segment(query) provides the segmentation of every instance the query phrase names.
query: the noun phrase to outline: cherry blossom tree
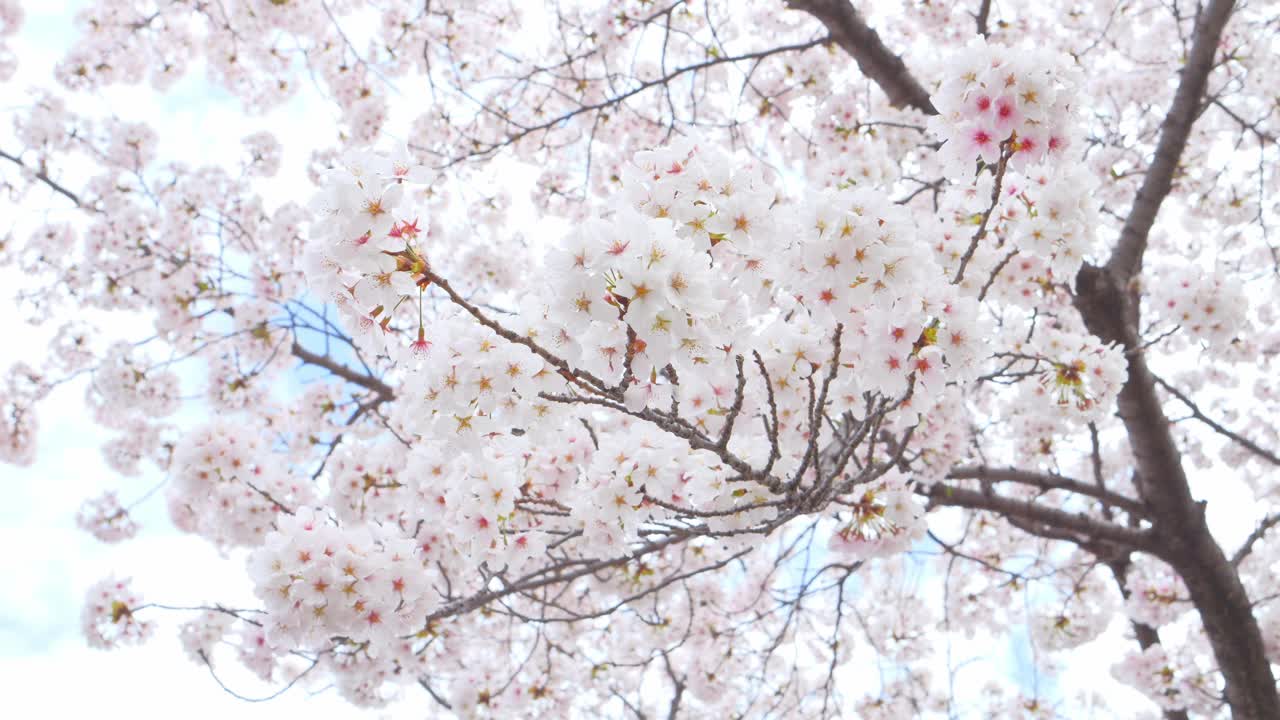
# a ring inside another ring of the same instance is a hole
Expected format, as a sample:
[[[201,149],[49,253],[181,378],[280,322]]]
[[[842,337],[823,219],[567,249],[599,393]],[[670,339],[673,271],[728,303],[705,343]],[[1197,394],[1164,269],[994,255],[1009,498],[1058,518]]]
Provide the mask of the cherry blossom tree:
[[[12,114],[0,155],[10,220],[0,254],[21,279],[11,313],[53,330],[44,364],[13,366],[0,389],[0,457],[18,465],[35,458],[42,400],[79,381],[92,417],[115,434],[102,458],[121,477],[159,468],[171,521],[242,562],[258,603],[174,608],[109,572],[87,592],[82,622],[89,645],[105,648],[144,641],[173,616],[189,658],[212,673],[238,662],[278,690],[317,681],[362,708],[414,702],[437,717],[1069,717],[1115,712],[1108,699],[963,669],[971,648],[1009,641],[1033,650],[1025,661],[1042,678],[1110,636],[1128,648],[1095,667],[1146,696],[1149,717],[1278,719],[1280,546],[1269,533],[1280,521],[1278,251],[1271,238],[1280,154],[1280,6],[1258,0],[1098,0],[1086,3],[800,0],[467,1],[231,0],[222,3],[101,0],[75,15],[75,45]],[[129,84],[161,95],[195,72],[240,113],[260,117],[308,92],[322,99],[330,145],[301,148],[284,125],[244,137],[242,156],[200,167],[163,155],[156,129],[101,110],[100,92]],[[128,498],[107,478],[76,521],[103,542],[126,542],[141,531]],[[1222,482],[1245,486],[1253,503],[1234,509],[1236,536],[1209,522],[1205,491]],[[22,6],[0,0],[0,79],[22,62],[3,42],[22,30]],[[310,185],[278,178],[286,153],[307,155]],[[103,331],[113,317],[133,331]]]

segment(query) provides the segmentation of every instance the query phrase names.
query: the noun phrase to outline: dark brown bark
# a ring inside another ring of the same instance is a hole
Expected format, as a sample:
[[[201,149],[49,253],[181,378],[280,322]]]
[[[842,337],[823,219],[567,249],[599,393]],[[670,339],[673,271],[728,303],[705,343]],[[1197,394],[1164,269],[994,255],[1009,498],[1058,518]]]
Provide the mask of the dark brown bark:
[[[1226,698],[1235,720],[1275,720],[1280,718],[1280,701],[1252,607],[1234,566],[1207,529],[1203,506],[1191,496],[1181,458],[1156,391],[1156,381],[1146,364],[1137,330],[1139,325],[1136,283],[1152,224],[1169,192],[1192,127],[1200,112],[1222,32],[1234,8],[1233,0],[1214,0],[1200,13],[1193,41],[1171,106],[1162,124],[1156,150],[1110,260],[1104,267],[1085,266],[1076,279],[1076,304],[1091,332],[1106,341],[1120,343],[1127,353],[1129,377],[1118,399],[1119,412],[1129,436],[1135,459],[1137,484],[1159,542],[1154,552],[1177,570],[1183,578],[1198,609],[1226,685]],[[879,85],[896,107],[913,107],[936,115],[927,92],[846,0],[790,0],[790,6],[809,13],[825,24],[833,40],[855,60],[864,74]],[[979,507],[1007,514],[1011,521],[1066,539],[1100,529],[1072,514],[1052,515],[1040,507],[1015,507],[996,496],[945,489],[934,492],[934,503]],[[1153,628],[1134,628],[1144,646],[1159,639]],[[1108,528],[1110,540],[1133,546],[1120,538]]]
[[[1109,269],[1086,266],[1077,278],[1077,305],[1090,331],[1105,341],[1121,343],[1126,348],[1129,376],[1118,397],[1118,412],[1125,426],[1135,460],[1138,491],[1150,510],[1154,531],[1160,542],[1155,554],[1170,564],[1182,577],[1199,612],[1220,670],[1226,681],[1226,694],[1234,720],[1274,720],[1280,717],[1280,701],[1251,604],[1235,568],[1207,528],[1203,505],[1192,497],[1183,465],[1136,333],[1137,297]]]
[[[1135,277],[1140,269],[1150,230],[1161,205],[1171,189],[1173,179],[1193,125],[1199,114],[1220,38],[1234,7],[1234,0],[1215,0],[1202,13],[1173,102],[1161,126],[1160,135],[1152,162],[1147,171],[1132,208],[1123,226],[1119,242],[1107,264],[1124,282]]]
[[[1155,154],[1111,258],[1103,267],[1086,265],[1076,278],[1076,304],[1089,330],[1104,341],[1119,343],[1125,349],[1129,375],[1118,399],[1118,411],[1126,429],[1135,460],[1137,489],[1152,514],[1153,530],[1160,541],[1156,554],[1179,571],[1198,610],[1226,686],[1226,697],[1235,720],[1274,720],[1280,717],[1280,701],[1252,606],[1236,570],[1208,529],[1202,504],[1191,496],[1187,477],[1139,337],[1139,299],[1135,281],[1141,269],[1151,227],[1167,195],[1194,122],[1199,113],[1221,35],[1233,8],[1233,0],[1215,0],[1202,12],[1172,106],[1162,124]]]
[[[930,94],[909,71],[904,62],[885,45],[876,31],[871,28],[848,0],[789,0],[789,6],[812,15],[826,26],[832,40],[854,59],[863,73],[883,90],[894,107],[912,107],[931,116],[939,114],[930,101]]]
[[[960,507],[992,511],[1004,517],[1021,521],[1028,525],[1027,530],[1037,535],[1075,540],[1082,544],[1111,543],[1125,549],[1153,549],[1153,537],[1147,532],[1109,523],[1086,514],[1066,511],[1040,503],[936,483],[930,487],[927,496],[931,505]],[[1038,528],[1046,528],[1051,533],[1035,532]]]

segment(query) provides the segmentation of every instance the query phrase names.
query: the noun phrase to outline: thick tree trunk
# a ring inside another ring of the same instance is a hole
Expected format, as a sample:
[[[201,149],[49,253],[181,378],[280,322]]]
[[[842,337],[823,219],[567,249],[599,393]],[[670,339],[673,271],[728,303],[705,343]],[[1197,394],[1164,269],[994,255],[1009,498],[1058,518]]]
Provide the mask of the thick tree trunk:
[[[1118,398],[1118,412],[1126,428],[1135,459],[1138,490],[1153,515],[1154,531],[1161,541],[1157,554],[1180,573],[1189,590],[1226,683],[1226,697],[1235,720],[1280,720],[1280,700],[1250,600],[1236,570],[1207,528],[1203,505],[1192,498],[1180,455],[1156,390],[1156,382],[1147,365],[1139,335],[1139,298],[1133,283],[1140,273],[1149,234],[1163,201],[1172,188],[1172,180],[1205,95],[1218,44],[1234,6],[1233,0],[1216,0],[1203,10],[1172,106],[1164,120],[1156,150],[1112,256],[1105,267],[1085,266],[1077,277],[1076,304],[1089,330],[1103,340],[1122,344],[1128,361],[1128,378]]]
[[[1127,431],[1136,464],[1138,490],[1153,516],[1153,530],[1160,541],[1154,553],[1175,568],[1186,583],[1226,683],[1226,694],[1234,720],[1275,720],[1280,718],[1280,700],[1251,604],[1235,568],[1211,534],[1205,521],[1203,505],[1192,498],[1181,459],[1136,335],[1137,298],[1108,268],[1084,267],[1077,278],[1077,305],[1089,330],[1103,340],[1119,343],[1126,348],[1129,376],[1118,398],[1119,414]]]
[[[1140,272],[1150,230],[1173,181],[1182,154],[1205,95],[1219,40],[1235,6],[1233,0],[1214,0],[1202,9],[1173,103],[1163,121],[1155,153],[1109,262],[1104,267],[1084,266],[1077,278],[1076,303],[1090,331],[1104,340],[1121,344],[1127,353],[1129,376],[1117,402],[1135,458],[1138,489],[1150,513],[1158,546],[1153,551],[1180,573],[1200,614],[1226,685],[1226,698],[1235,720],[1280,720],[1280,700],[1250,601],[1234,566],[1207,529],[1203,506],[1191,496],[1185,472],[1138,338],[1138,297],[1133,285]],[[865,75],[878,84],[896,107],[912,107],[928,114],[936,114],[925,88],[867,24],[848,0],[790,0],[790,6],[809,13],[826,25],[832,39],[855,60]],[[1155,642],[1154,632],[1149,627],[1139,631],[1147,642]]]

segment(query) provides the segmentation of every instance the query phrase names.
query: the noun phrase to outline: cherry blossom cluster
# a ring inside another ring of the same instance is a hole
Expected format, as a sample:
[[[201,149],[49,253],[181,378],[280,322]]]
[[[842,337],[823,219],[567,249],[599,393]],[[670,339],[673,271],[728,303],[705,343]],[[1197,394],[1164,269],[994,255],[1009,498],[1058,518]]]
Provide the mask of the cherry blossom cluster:
[[[73,321],[61,326],[50,343],[51,359],[59,370],[66,372],[73,372],[92,364],[97,357],[93,345],[94,330],[86,323]]]
[[[179,629],[179,640],[188,657],[197,663],[214,665],[214,647],[222,641],[236,620],[233,614],[212,610],[204,610],[197,617],[182,624]]]
[[[1122,661],[1113,666],[1112,673],[1117,679],[1137,689],[1165,710],[1190,710],[1205,713],[1213,712],[1212,698],[1221,692],[1212,675],[1205,672],[1188,652],[1175,652],[1171,654],[1162,644],[1154,644],[1140,652],[1132,652]]]
[[[526,471],[525,459],[542,453],[560,454],[560,461],[577,471],[586,457],[580,439],[571,432],[555,432],[555,424],[573,422],[569,417],[559,416],[548,423],[551,427],[516,437],[495,436],[481,449],[463,432],[460,445],[448,452],[459,452],[457,458],[446,458],[437,450],[416,450],[408,462],[409,473],[420,476],[417,510],[422,530],[418,535],[422,552],[430,559],[463,574],[484,563],[517,571],[537,563],[549,537],[543,531],[565,527],[536,518],[525,503],[547,503],[560,508],[553,494],[569,490],[566,483],[557,487],[554,476],[537,482]],[[536,454],[532,445],[545,441],[547,450]]]
[[[238,630],[236,634],[237,644],[237,657],[241,664],[261,679],[267,681],[274,680],[284,664],[282,657],[286,651],[269,642],[268,634],[261,624],[241,621],[236,624]]]
[[[882,187],[888,182],[896,179],[901,172],[894,156],[908,153],[910,133],[892,128],[881,128],[873,124],[864,127],[860,124],[864,120],[862,106],[854,96],[846,94],[833,97],[815,110],[813,146],[806,168],[811,179],[823,186],[859,186]]]
[[[430,576],[415,542],[377,524],[339,527],[309,507],[300,507],[291,515],[277,518],[274,529],[250,559],[250,575],[267,610],[268,637],[274,644],[322,650],[335,635],[366,646],[371,656],[402,637],[422,631],[430,607],[423,603]]]
[[[258,132],[243,138],[242,142],[249,156],[246,165],[247,171],[252,175],[260,177],[270,177],[276,175],[280,168],[283,147],[277,138],[269,132]]]
[[[109,467],[124,476],[137,477],[142,471],[143,460],[151,460],[159,467],[165,467],[169,459],[170,442],[168,433],[173,427],[152,422],[142,417],[134,417],[121,422],[117,421],[111,424],[117,428],[119,434],[104,444],[102,448],[103,458]]]
[[[216,668],[220,661],[220,648],[227,647],[232,648],[239,663],[264,682],[270,682],[283,676],[295,678],[306,668],[296,666],[301,659],[269,641],[268,632],[256,618],[262,611],[233,610],[218,606],[201,608],[197,615],[179,626],[178,639],[188,658],[201,667]]]
[[[412,513],[407,496],[420,484],[406,476],[404,467],[406,460],[404,446],[400,444],[344,442],[338,446],[326,465],[326,472],[329,488],[326,504],[341,523],[372,522],[393,524]]]
[[[90,389],[89,401],[100,408],[99,413],[106,417],[124,418],[131,412],[154,418],[165,417],[178,408],[180,390],[178,376],[172,371],[158,370],[150,371],[132,356],[132,348],[126,343],[117,343],[108,349],[95,371],[93,384]]]
[[[426,172],[401,155],[398,159],[364,152],[345,155],[341,165],[325,174],[323,192],[315,198],[311,206],[321,217],[304,261],[312,288],[324,294],[343,314],[362,346],[379,352],[392,348],[398,357],[410,358],[424,354],[430,347],[423,334],[408,330],[409,341],[398,341],[391,316],[406,298],[416,300],[420,292],[413,275],[425,268],[418,245],[422,229],[417,218],[403,220],[400,208],[408,181],[422,183]],[[416,329],[422,329],[420,318]]]
[[[411,397],[422,397],[427,412],[406,417],[407,426],[424,437],[448,437],[447,446],[470,451],[477,450],[497,433],[504,433],[514,426],[535,433],[532,418],[549,413],[549,402],[539,398],[539,393],[559,388],[564,382],[546,367],[544,359],[522,344],[509,342],[493,331],[447,309],[432,325],[429,338],[424,327],[419,343],[428,344],[419,354],[424,361],[418,373],[407,381]]]
[[[1146,286],[1153,315],[1167,323],[1179,326],[1189,341],[1206,343],[1212,349],[1226,349],[1246,325],[1249,304],[1244,285],[1232,281],[1221,272],[1206,271],[1191,264],[1157,271]]]
[[[701,392],[701,376],[728,373],[728,352],[741,328],[754,326],[785,417],[802,417],[807,375],[824,362],[825,347],[836,325],[848,328],[846,365],[860,369],[841,380],[841,396],[853,398],[865,390],[892,396],[940,391],[945,382],[977,374],[979,314],[946,283],[929,282],[943,273],[926,258],[912,256],[913,225],[909,216],[872,191],[832,191],[800,207],[770,208],[776,193],[756,167],[733,170],[726,157],[685,144],[639,154],[622,172],[623,200],[605,219],[585,223],[549,256],[545,336],[567,367],[578,367],[596,376],[624,378],[626,405],[633,412],[664,405],[678,393]],[[330,233],[310,250],[315,281],[344,311],[355,337],[380,339],[384,347],[395,332],[391,309],[409,302],[421,308],[421,292],[433,284],[436,257],[418,241],[417,214],[399,208],[414,171],[408,165],[376,156],[349,157],[346,168],[336,173],[316,204],[332,218]],[[478,327],[457,308],[427,319],[420,311],[395,353],[422,369],[417,379],[433,411],[414,416],[449,437],[482,437],[503,426],[502,413],[547,406],[546,402],[526,402],[561,382],[529,344],[512,342],[490,326]],[[718,398],[699,421],[711,429],[728,408],[731,377],[710,382]],[[799,237],[777,235],[792,222],[810,230]],[[513,406],[504,397],[525,398]]]
[[[36,448],[35,444],[39,429],[38,417],[35,413],[35,404],[47,394],[48,389],[44,384],[42,375],[25,363],[19,363],[11,367],[0,387],[0,461],[16,465],[28,465],[34,460]]]
[[[202,666],[233,655],[264,682],[292,682],[305,670],[361,708],[382,708],[414,684],[460,717],[734,715],[965,715],[967,692],[981,716],[1047,718],[1070,713],[1033,687],[956,688],[951,638],[1003,635],[1023,626],[1034,650],[1070,651],[1134,621],[1161,628],[1161,644],[1125,660],[1114,673],[1165,707],[1221,715],[1222,682],[1179,574],[1136,551],[1126,574],[1062,548],[1107,524],[1116,538],[1155,532],[1115,410],[1127,357],[1085,331],[1072,280],[1085,260],[1100,262],[1150,168],[1171,69],[1183,65],[1177,34],[1142,13],[1068,13],[984,3],[979,17],[920,2],[886,23],[871,6],[858,12],[907,63],[893,74],[933,98],[905,100],[851,49],[800,1],[781,13],[777,0],[581,3],[442,2],[377,8],[362,2],[143,3],[102,0],[75,15],[84,38],[58,63],[55,78],[74,93],[145,81],[162,91],[199,64],[248,111],[276,107],[310,80],[336,120],[333,147],[313,148],[308,172],[323,191],[310,208],[270,202],[265,180],[290,170],[289,131],[255,132],[215,167],[169,162],[158,125],[75,113],[87,98],[39,92],[17,117],[1,162],[14,203],[58,206],[22,215],[0,242],[0,260],[30,281],[19,307],[57,331],[41,368],[18,366],[0,387],[0,461],[32,459],[38,401],[65,381],[86,381],[93,419],[114,433],[103,449],[109,468],[128,477],[159,465],[173,522],[224,550],[247,548],[258,608],[204,605],[178,631],[185,653]],[[1214,103],[1201,108],[1168,195],[1147,252],[1186,255],[1167,222],[1189,220],[1205,238],[1243,230],[1213,258],[1183,257],[1132,283],[1161,329],[1182,327],[1149,353],[1201,342],[1223,359],[1258,358],[1253,402],[1240,408],[1205,391],[1195,413],[1230,429],[1216,460],[1193,422],[1173,430],[1187,463],[1243,465],[1261,501],[1275,488],[1256,469],[1276,435],[1261,409],[1272,396],[1270,307],[1246,331],[1245,290],[1225,268],[1270,267],[1274,259],[1251,232],[1270,225],[1274,121],[1267,95],[1279,61],[1256,45],[1257,9],[1240,6],[1215,54]],[[96,585],[85,610],[86,633],[97,647],[138,642],[152,630],[126,581]],[[85,502],[76,524],[108,543],[137,531],[111,492]],[[1238,566],[1250,598],[1270,597],[1276,546],[1261,528]],[[151,314],[151,339],[113,345],[92,319],[102,311]],[[558,239],[525,221],[519,164],[535,175],[532,203],[571,229]],[[17,2],[0,0],[0,81],[14,73],[6,42],[23,18]],[[1271,658],[1280,646],[1280,611],[1260,602],[1255,613]],[[1243,381],[1203,367],[1175,379],[1232,389]],[[869,659],[881,668],[881,683],[852,689],[843,677]],[[991,479],[955,471],[976,463],[1032,469]],[[193,394],[217,419],[194,427],[179,409]],[[1236,154],[1259,152],[1256,172],[1215,152],[1238,140]],[[359,150],[401,131],[409,144],[389,154]],[[942,599],[916,584],[946,574]],[[400,82],[431,94],[416,104]],[[1118,73],[1080,73],[1105,61]],[[547,22],[549,43],[527,29]],[[944,49],[932,64],[916,48]]]
[[[1073,131],[1071,120],[1079,71],[1069,66],[1067,60],[1047,50],[1027,48],[1016,49],[988,44],[983,38],[975,38],[949,64],[947,77],[930,99],[941,114],[929,120],[930,128],[945,144],[939,154],[943,162],[954,170],[953,176],[971,175],[973,161],[979,160],[988,165],[998,165],[1003,157],[1016,168],[1044,162],[1057,164],[1070,144]]]
[[[81,617],[81,629],[90,646],[99,649],[110,649],[123,645],[137,645],[148,639],[155,629],[154,622],[136,617],[135,613],[142,604],[139,596],[130,589],[131,579],[119,579],[109,577],[91,586],[87,594]]]
[[[4,43],[5,39],[16,35],[24,19],[24,13],[20,4],[15,0],[1,0],[0,5],[0,82],[7,82],[16,73],[17,60],[11,49]]]
[[[14,133],[26,146],[40,153],[50,153],[69,150],[74,146],[73,131],[82,121],[70,112],[64,99],[52,93],[41,93],[35,97],[31,106],[25,113],[17,114],[13,122]],[[47,237],[55,241],[55,248],[64,250],[71,249],[66,243],[67,236],[73,239],[75,235],[67,223],[48,223],[43,227],[35,229],[33,237]],[[51,230],[55,231],[53,235],[44,235]]]
[[[716,151],[679,144],[639,155],[623,172],[623,192],[635,209],[656,219],[647,223],[628,220],[627,209],[619,209],[609,225],[576,233],[552,268],[572,289],[553,306],[553,318],[565,318],[571,338],[604,332],[619,339],[599,345],[616,358],[626,346],[620,332],[623,325],[641,341],[638,392],[652,392],[645,384],[668,362],[683,375],[718,357],[711,349],[731,346],[734,329],[757,324],[760,338],[771,346],[764,362],[796,382],[782,385],[783,398],[802,400],[806,362],[820,365],[830,329],[843,324],[858,341],[848,343],[857,389],[893,396],[906,392],[909,377],[936,393],[942,376],[957,380],[977,368],[977,313],[945,283],[935,282],[942,270],[912,251],[915,229],[910,216],[872,190],[832,190],[795,206],[774,206],[776,194],[759,169],[747,164],[727,173],[733,163]],[[744,307],[756,317],[739,317]],[[602,235],[612,239],[592,245]]]
[[[938,155],[924,160],[949,178],[967,178],[962,182],[933,190],[939,221],[928,228],[937,259],[965,288],[983,298],[990,296],[1031,308],[1070,282],[1087,257],[1096,250],[1099,204],[1096,196],[1097,180],[1081,168],[1062,162],[1009,162],[983,165],[977,173],[948,161],[945,150],[955,144],[949,141]],[[1057,120],[1063,131],[1074,131],[1076,126],[1070,113]]]
[[[1030,343],[1022,348],[1023,354],[1014,353],[1014,359],[1031,361],[1037,373],[1037,384],[1023,384],[1022,391],[1029,405],[1043,410],[1047,398],[1059,417],[1083,422],[1096,421],[1109,415],[1115,399],[1127,377],[1127,367],[1122,349],[1112,345],[1104,345],[1090,335],[1056,328],[1037,331]]]
[[[1071,280],[1095,245],[1097,203],[1091,194],[1096,184],[1091,177],[1075,168],[1056,169],[1049,172],[1037,167],[1021,172],[1009,170],[998,178],[989,173],[981,174],[970,184],[946,193],[943,202],[952,225],[944,225],[943,238],[937,247],[944,265],[956,268],[975,232],[986,231],[965,281],[976,289],[990,280],[997,295],[1023,305],[1033,305],[1045,288]],[[1006,265],[1010,263],[1035,262],[1038,272],[1033,278],[1041,287],[1041,292],[1031,296],[1027,285],[1018,283],[1018,273]],[[997,181],[999,194],[993,195]]]
[[[1172,623],[1191,609],[1189,591],[1183,581],[1171,568],[1147,556],[1139,555],[1126,576],[1126,584],[1129,594],[1125,603],[1125,611],[1132,620],[1157,628]]]
[[[1056,594],[1036,610],[1031,612],[1028,621],[1029,630],[1037,645],[1051,651],[1069,650],[1096,639],[1107,629],[1117,605],[1118,593],[1106,573],[1094,571],[1091,565],[1073,563],[1074,567],[1055,578]],[[1079,567],[1087,568],[1082,574],[1073,570]]]
[[[221,546],[255,546],[261,544],[282,510],[314,501],[315,489],[310,481],[296,477],[273,457],[259,429],[228,420],[218,420],[184,435],[173,451],[170,480],[166,490],[171,518],[180,529],[200,535]]]
[[[926,526],[923,504],[915,493],[909,478],[902,472],[894,469],[869,486],[863,486],[848,505],[851,519],[832,535],[830,546],[833,551],[861,559],[887,556],[907,550],[924,537]]]
[[[129,514],[128,509],[121,506],[115,492],[108,491],[95,498],[85,501],[76,517],[77,526],[93,535],[102,542],[113,543],[132,538],[138,532],[138,525]]]
[[[270,615],[264,648],[319,644],[336,634],[367,645],[372,655],[401,657],[398,638],[418,632],[430,604],[425,586],[396,588],[385,564],[422,572],[423,562],[441,563],[460,592],[477,567],[516,568],[538,562],[550,539],[581,531],[561,547],[621,553],[654,525],[696,508],[711,532],[730,532],[763,524],[773,516],[759,490],[730,486],[722,460],[644,424],[592,416],[587,427],[551,397],[566,394],[566,375],[580,370],[622,383],[626,413],[665,411],[675,401],[693,425],[709,435],[721,432],[737,401],[729,349],[740,326],[758,325],[761,338],[739,343],[739,353],[757,347],[778,407],[779,471],[797,471],[807,443],[806,386],[833,368],[831,337],[843,324],[844,349],[831,401],[860,409],[863,389],[910,398],[911,407],[927,409],[948,380],[977,370],[979,312],[940,282],[922,299],[919,287],[943,273],[911,257],[912,222],[873,194],[835,193],[816,201],[835,210],[802,209],[812,235],[777,243],[775,228],[801,210],[784,206],[768,215],[774,193],[760,175],[731,173],[686,187],[672,163],[683,162],[706,176],[690,147],[641,158],[624,184],[632,196],[549,260],[553,275],[542,318],[483,323],[484,309],[459,304],[441,277],[450,260],[405,227],[415,225],[395,170],[337,174],[346,189],[329,196],[331,234],[312,244],[314,279],[338,305],[356,337],[398,338],[404,378],[390,421],[411,438],[436,438],[438,448],[417,447],[405,457],[393,447],[343,441],[327,460],[323,476],[334,521],[324,521],[293,488],[273,484],[263,448],[224,427],[185,439],[178,447],[182,499],[213,493],[217,502],[174,506],[182,523],[223,543],[257,544],[274,516],[275,529],[255,558],[255,582]],[[904,548],[923,531],[921,511],[897,475],[847,495],[856,515],[844,539],[859,538],[858,554],[887,554]],[[362,653],[331,668],[347,695],[366,705],[386,702],[381,688],[396,668]],[[730,446],[763,465],[769,438],[742,426]],[[769,387],[753,375],[740,401],[754,417],[767,411]],[[828,257],[866,269],[854,289],[837,285]],[[380,317],[430,290],[437,302],[383,324]],[[575,488],[564,522],[527,512],[531,505],[557,509]],[[698,681],[697,692],[721,698],[718,682]],[[901,322],[879,322],[872,309],[902,313]],[[325,557],[349,552],[352,567],[337,567]],[[703,680],[728,670],[709,661]],[[857,299],[825,297],[849,289]],[[560,294],[574,280],[583,289]],[[474,693],[497,703],[484,687]],[[306,531],[299,517],[318,522]]]
[[[600,450],[592,454],[581,502],[571,504],[571,516],[582,525],[585,542],[593,546],[621,548],[636,540],[639,531],[646,523],[666,520],[678,514],[671,509],[693,508],[706,513],[705,520],[708,530],[719,531],[748,528],[771,518],[773,514],[758,507],[762,498],[757,492],[731,490],[724,481],[726,470],[712,452],[689,451],[687,446],[665,434],[632,424],[626,433],[611,432],[602,439]]]
[[[409,453],[343,442],[327,460],[324,476],[337,526],[296,505],[294,518],[282,517],[255,560],[257,587],[284,635],[300,643],[335,635],[372,640],[390,652],[387,626],[406,636],[425,612],[425,587],[390,592],[371,566],[340,568],[315,559],[348,544],[356,565],[399,552],[397,562],[440,562],[452,578],[469,577],[476,567],[517,568],[535,561],[556,533],[572,532],[567,547],[618,553],[640,541],[646,529],[692,512],[710,532],[738,532],[770,522],[776,512],[760,486],[732,486],[724,457],[631,417],[673,417],[710,436],[728,431],[734,416],[777,415],[767,434],[750,425],[727,437],[730,449],[781,474],[795,473],[802,488],[819,480],[812,465],[805,471],[814,383],[827,375],[828,402],[865,418],[867,395],[900,405],[902,426],[913,424],[951,382],[977,374],[983,353],[976,301],[960,296],[930,257],[912,251],[916,228],[911,216],[871,189],[833,189],[798,206],[774,204],[778,193],[757,165],[734,166],[724,154],[685,143],[640,154],[620,171],[622,194],[602,218],[581,223],[547,258],[541,317],[509,319],[470,302],[446,278],[451,259],[425,238],[408,199],[421,175],[408,163],[374,155],[348,155],[315,204],[326,218],[308,253],[313,284],[343,309],[343,322],[374,351],[389,353],[406,373],[391,420],[411,437],[434,438],[439,450],[416,447]],[[849,514],[833,532],[831,545],[859,557],[886,556],[906,549],[923,536],[923,509],[905,475],[894,472],[845,491]],[[575,393],[598,393],[614,382],[621,388],[613,417],[589,416],[571,410]],[[567,505],[564,524],[529,511],[530,507],[556,507],[572,485],[577,499]],[[582,421],[588,433],[562,431]],[[370,578],[367,595],[353,578]],[[774,441],[781,457],[767,457]]]

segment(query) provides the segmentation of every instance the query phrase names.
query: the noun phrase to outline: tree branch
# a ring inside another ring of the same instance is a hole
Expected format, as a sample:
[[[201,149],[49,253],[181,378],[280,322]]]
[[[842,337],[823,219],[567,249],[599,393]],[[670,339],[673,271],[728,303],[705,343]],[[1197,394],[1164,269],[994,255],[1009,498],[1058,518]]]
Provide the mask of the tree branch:
[[[1232,557],[1231,561],[1233,566],[1238,566],[1252,551],[1254,545],[1273,527],[1280,523],[1280,513],[1273,513],[1263,519]]]
[[[1153,375],[1154,381],[1188,407],[1192,412],[1194,418],[1209,426],[1216,432],[1230,439],[1273,464],[1280,466],[1280,456],[1261,447],[1244,437],[1228,429],[1206,416],[1190,398],[1159,377]]]
[[[1199,115],[1219,40],[1233,10],[1234,0],[1214,0],[1202,13],[1195,34],[1195,40],[1181,73],[1181,79],[1172,104],[1161,126],[1159,139],[1153,160],[1137,193],[1133,207],[1122,229],[1119,243],[1106,266],[1124,283],[1136,275],[1141,266],[1150,231],[1162,203],[1171,190],[1173,176],[1186,145],[1193,124]]]
[[[24,163],[19,157],[0,150],[0,158],[8,160],[29,172],[37,179],[56,192],[71,200],[77,207],[88,210],[95,210],[82,203],[78,195],[50,177],[43,170],[38,170]]]
[[[791,44],[733,56],[717,57],[673,70],[657,78],[641,82],[633,88],[595,103],[581,106],[536,125],[525,127],[517,125],[519,129],[500,141],[486,144],[472,151],[449,160],[444,167],[472,157],[483,156],[515,143],[534,133],[557,127],[577,116],[617,105],[634,96],[656,87],[668,87],[671,82],[682,75],[725,64],[761,59],[786,52],[800,52],[832,42],[832,37],[821,37],[807,42]]]
[[[1232,0],[1213,0],[1199,15],[1191,50],[1170,110],[1162,124],[1154,158],[1123,227],[1117,247],[1104,267],[1084,265],[1077,276],[1075,303],[1089,331],[1105,341],[1122,344],[1128,364],[1128,377],[1118,397],[1118,413],[1126,428],[1136,465],[1138,491],[1151,512],[1156,543],[1153,553],[1170,564],[1183,578],[1199,613],[1225,683],[1225,695],[1235,720],[1273,720],[1280,717],[1280,700],[1252,604],[1236,570],[1208,529],[1203,505],[1191,495],[1181,457],[1155,389],[1156,381],[1146,362],[1139,336],[1139,300],[1134,280],[1140,270],[1153,222],[1169,190],[1192,126],[1200,111],[1216,51],[1234,4]]]
[[[362,374],[333,360],[327,356],[320,355],[307,350],[296,342],[292,344],[291,353],[305,363],[326,369],[333,374],[347,381],[378,393],[382,398],[389,399],[394,398],[394,390],[388,385],[378,378]]]
[[[1009,517],[1046,525],[1054,529],[1081,536],[1084,542],[1104,541],[1132,549],[1151,549],[1155,540],[1150,532],[1113,525],[1081,513],[1072,513],[1032,502],[947,485],[939,483],[934,485],[926,493],[931,506],[949,506],[992,511]]]
[[[885,93],[894,107],[912,107],[930,116],[939,114],[930,101],[930,95],[912,74],[903,61],[886,46],[875,30],[871,29],[849,0],[787,0],[790,7],[810,14],[825,25],[832,40],[855,60],[863,74],[876,83]]]
[[[992,2],[989,0],[981,0],[980,10],[975,17],[977,32],[985,38],[989,36],[989,29],[988,25]]]
[[[957,467],[948,474],[948,479],[974,479],[995,482],[1012,482],[1038,487],[1044,490],[1063,490],[1090,497],[1108,505],[1122,509],[1134,516],[1142,517],[1146,516],[1146,509],[1139,501],[1106,490],[1095,485],[1088,484],[1060,475],[1049,473],[1041,473],[1011,468],[995,468],[984,466]]]

